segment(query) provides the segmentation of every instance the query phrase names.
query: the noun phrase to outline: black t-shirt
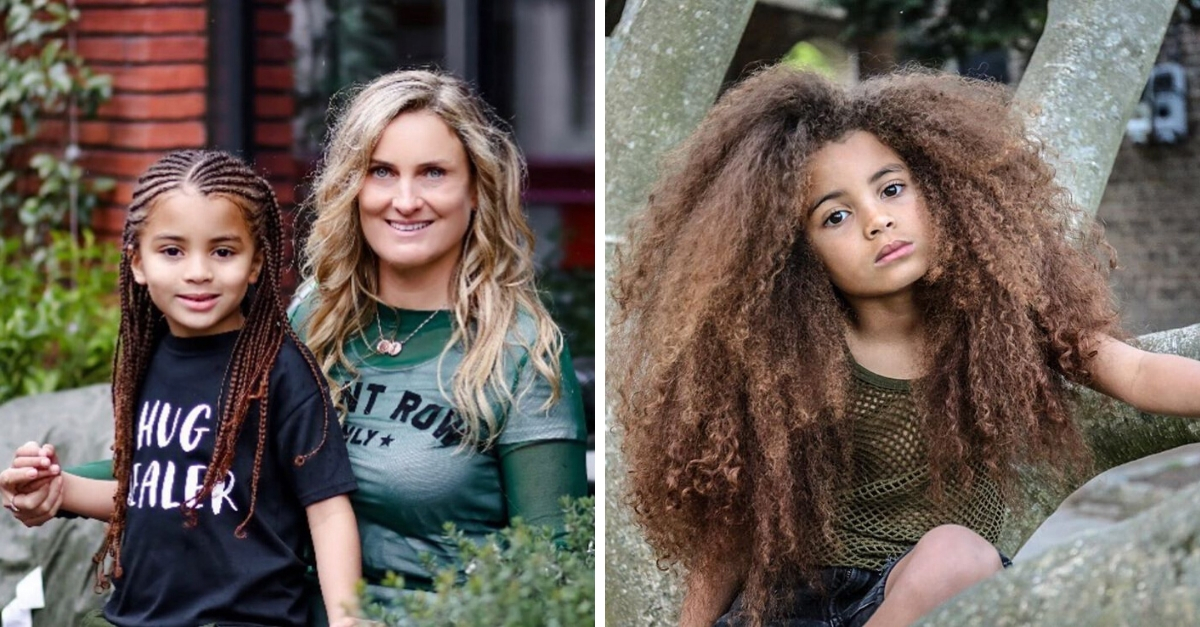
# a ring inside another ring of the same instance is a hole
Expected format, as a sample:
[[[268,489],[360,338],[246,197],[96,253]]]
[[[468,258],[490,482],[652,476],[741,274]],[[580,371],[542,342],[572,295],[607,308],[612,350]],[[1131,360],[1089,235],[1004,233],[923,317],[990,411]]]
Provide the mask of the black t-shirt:
[[[124,571],[104,612],[107,619],[121,627],[194,627],[200,625],[305,625],[307,606],[304,596],[305,552],[310,543],[305,506],[357,489],[333,405],[321,399],[328,394],[323,381],[318,381],[299,351],[306,350],[286,339],[270,377],[268,433],[260,473],[254,513],[240,540],[234,530],[245,519],[251,500],[252,472],[259,424],[257,402],[252,402],[239,437],[232,470],[201,503],[196,526],[187,529],[179,505],[198,492],[213,451],[219,418],[217,401],[237,336],[236,332],[197,338],[166,337],[158,344],[146,376],[134,427],[135,446],[121,559]],[[326,428],[325,444],[300,467],[293,459],[316,449]]]

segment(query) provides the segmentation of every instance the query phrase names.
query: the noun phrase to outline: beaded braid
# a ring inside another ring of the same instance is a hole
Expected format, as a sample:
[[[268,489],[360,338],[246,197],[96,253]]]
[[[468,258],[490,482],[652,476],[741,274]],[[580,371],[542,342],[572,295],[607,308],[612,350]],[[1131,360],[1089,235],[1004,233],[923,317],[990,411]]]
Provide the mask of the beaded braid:
[[[287,320],[281,289],[284,258],[282,217],[272,187],[243,162],[224,152],[188,150],[167,154],[139,178],[125,221],[119,283],[122,313],[113,365],[113,403],[115,422],[113,465],[117,485],[113,512],[102,547],[93,558],[99,590],[107,588],[112,578],[122,577],[120,558],[133,454],[136,406],[156,341],[164,334],[163,315],[151,301],[148,289],[134,280],[131,262],[144,224],[154,207],[170,194],[184,191],[228,199],[241,209],[263,263],[243,328],[239,334],[218,395],[218,422],[213,453],[200,491],[180,507],[189,528],[198,522],[196,509],[232,467],[236,444],[251,403],[257,403],[259,416],[251,488],[251,501],[245,518],[235,530],[235,537],[245,538],[245,528],[254,514],[262,460],[266,447],[270,375],[286,336],[298,346],[303,345]],[[299,467],[326,444],[329,426],[323,421],[321,441],[311,452],[296,456],[292,463]],[[317,384],[325,380],[319,367],[307,352],[301,351]],[[105,566],[111,556],[111,569]]]

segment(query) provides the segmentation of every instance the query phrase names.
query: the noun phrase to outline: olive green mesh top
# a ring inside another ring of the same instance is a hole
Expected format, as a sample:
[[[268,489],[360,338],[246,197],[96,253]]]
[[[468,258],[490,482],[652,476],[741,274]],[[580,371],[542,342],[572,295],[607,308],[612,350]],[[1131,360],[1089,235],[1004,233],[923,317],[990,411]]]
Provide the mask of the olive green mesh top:
[[[830,549],[829,566],[849,566],[879,571],[889,558],[900,555],[934,527],[945,524],[958,524],[973,530],[993,544],[997,542],[1005,517],[1005,510],[995,484],[981,472],[969,491],[947,480],[943,497],[936,501],[931,494],[927,451],[907,381],[887,378],[870,372],[855,363],[847,410],[852,427],[853,471],[849,488],[839,496],[841,502],[834,515],[836,546]]]

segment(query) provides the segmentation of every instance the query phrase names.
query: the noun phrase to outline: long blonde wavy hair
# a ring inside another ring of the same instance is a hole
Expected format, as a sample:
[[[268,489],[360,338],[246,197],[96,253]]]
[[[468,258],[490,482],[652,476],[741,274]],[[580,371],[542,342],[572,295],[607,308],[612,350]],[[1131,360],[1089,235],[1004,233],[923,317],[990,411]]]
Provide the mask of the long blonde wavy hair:
[[[401,113],[429,110],[455,131],[468,156],[477,206],[463,241],[462,252],[451,285],[453,332],[441,358],[454,346],[459,345],[465,355],[452,379],[451,397],[465,424],[464,443],[488,448],[500,433],[493,403],[510,404],[515,400],[503,367],[506,339],[522,311],[533,318],[537,336],[519,339],[529,352],[529,364],[551,383],[554,392],[546,404],[556,402],[560,396],[562,335],[539,300],[534,277],[533,251],[534,237],[522,210],[520,194],[525,175],[525,162],[510,136],[485,103],[460,79],[433,71],[409,70],[382,75],[359,90],[333,128],[308,206],[316,215],[305,249],[304,276],[316,286],[316,299],[307,320],[307,342],[328,377],[339,367],[354,377],[358,371],[343,349],[348,339],[363,331],[376,314],[379,302],[379,260],[363,236],[357,201],[374,149],[386,126]],[[339,385],[332,385],[336,399],[341,407]]]

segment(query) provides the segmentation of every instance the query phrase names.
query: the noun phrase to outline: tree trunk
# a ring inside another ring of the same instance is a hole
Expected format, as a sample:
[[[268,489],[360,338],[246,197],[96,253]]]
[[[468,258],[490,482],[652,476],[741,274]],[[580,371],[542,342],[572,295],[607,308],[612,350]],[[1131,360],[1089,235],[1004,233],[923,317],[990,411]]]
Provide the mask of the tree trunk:
[[[685,4],[655,0],[629,0],[612,37],[606,42],[605,105],[605,215],[606,255],[609,259],[629,217],[642,208],[657,172],[657,165],[662,156],[682,141],[696,126],[713,103],[753,8],[754,0],[692,0]],[[610,430],[605,440],[605,624],[662,626],[675,624],[681,592],[677,577],[657,568],[652,551],[645,544],[623,500],[623,469],[618,450],[619,434]]]
[[[1046,25],[1018,89],[1017,101],[1034,106],[1030,131],[1051,149],[1048,161],[1056,168],[1058,180],[1072,192],[1075,202],[1095,216],[1130,115],[1144,88],[1177,0],[1147,0],[1133,4],[1125,0],[1050,0]]]

